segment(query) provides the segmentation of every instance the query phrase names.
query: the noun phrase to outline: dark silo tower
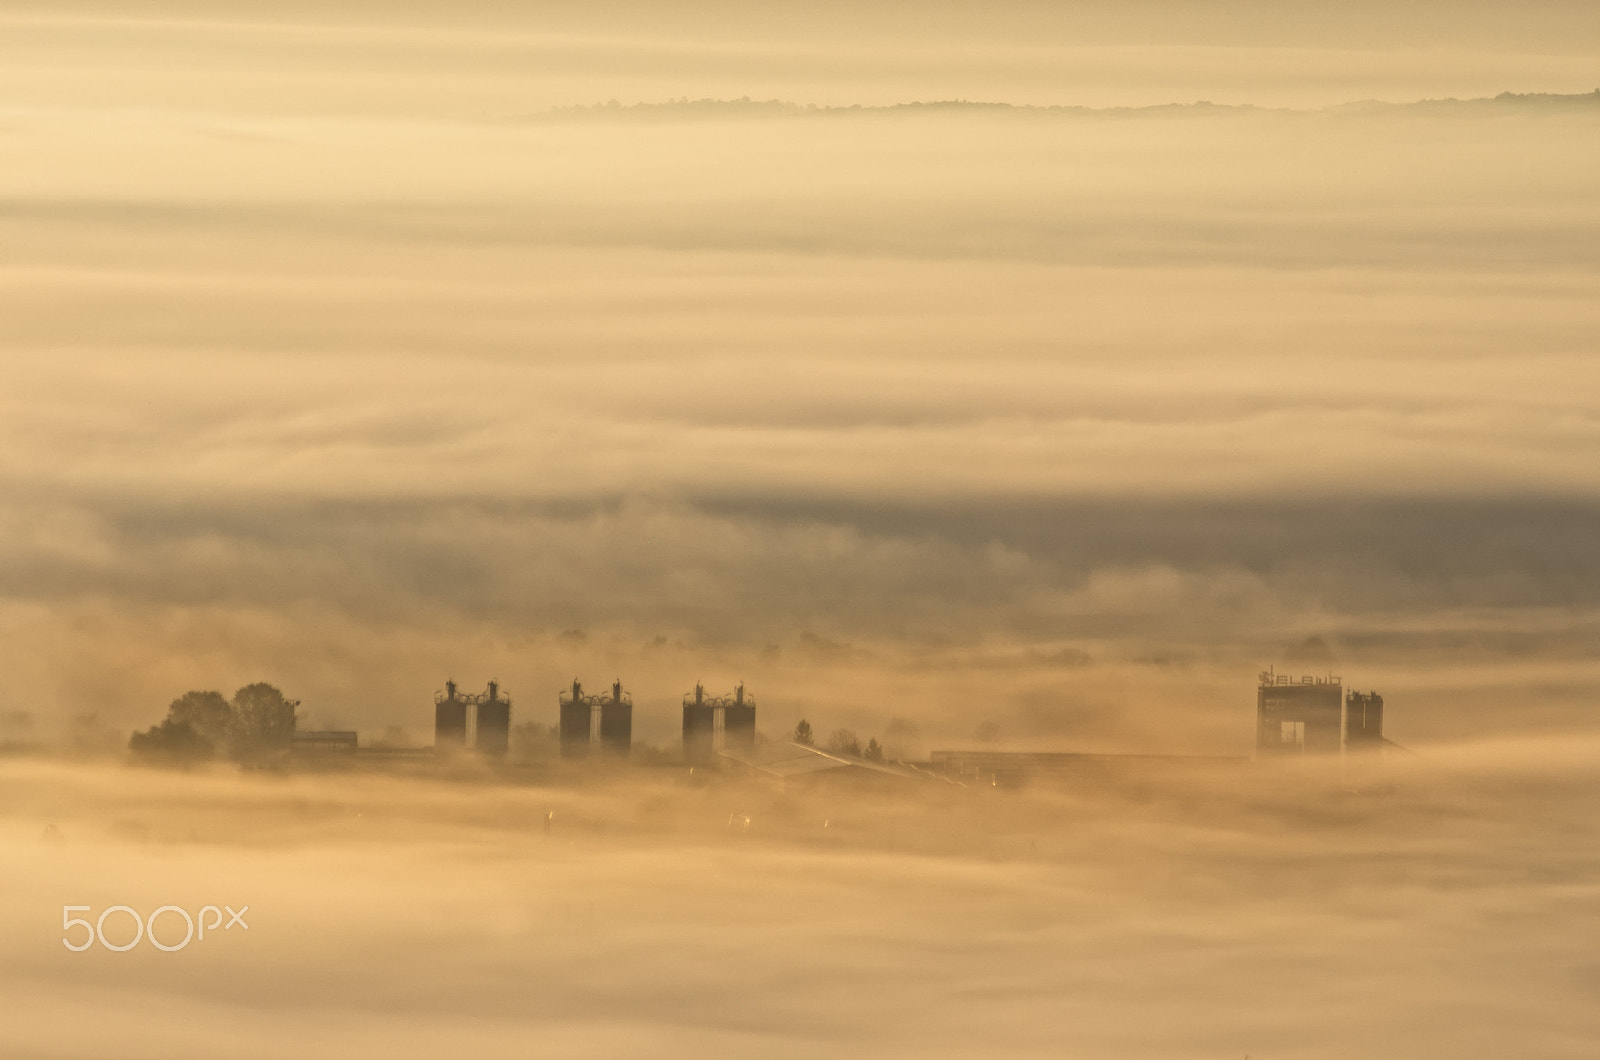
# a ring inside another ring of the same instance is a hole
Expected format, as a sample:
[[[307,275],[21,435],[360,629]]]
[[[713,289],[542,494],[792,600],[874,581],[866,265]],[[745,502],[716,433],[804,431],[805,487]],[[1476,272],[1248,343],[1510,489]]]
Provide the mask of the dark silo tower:
[[[736,689],[734,695],[724,706],[723,747],[730,751],[754,749],[755,744],[755,721],[756,705],[754,699],[746,696],[742,682]]]
[[[581,684],[575,678],[570,693],[564,692],[559,695],[559,744],[562,758],[579,759],[587,757],[590,749],[591,727],[591,703],[583,696]],[[630,709],[630,735],[631,731],[631,713]]]
[[[495,756],[504,756],[508,750],[511,703],[509,698],[501,694],[497,682],[491,681],[488,686],[487,695],[479,700],[477,708],[475,747],[482,753]]]
[[[447,681],[445,692],[435,694],[436,715],[435,748],[439,750],[464,749],[466,738],[468,702],[457,694],[457,685],[452,681]]]
[[[632,706],[631,698],[623,690],[619,680],[613,683],[611,696],[600,703],[600,734],[601,750],[608,755],[626,759],[631,749]]]
[[[683,702],[683,751],[685,761],[692,766],[711,762],[715,757],[716,706],[704,696],[703,686],[697,683],[693,695],[685,695]]]

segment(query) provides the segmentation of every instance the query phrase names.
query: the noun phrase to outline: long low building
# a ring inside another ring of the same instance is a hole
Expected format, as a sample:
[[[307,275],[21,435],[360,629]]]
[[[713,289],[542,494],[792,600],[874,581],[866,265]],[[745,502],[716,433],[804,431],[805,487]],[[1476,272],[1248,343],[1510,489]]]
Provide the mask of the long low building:
[[[296,752],[309,753],[335,753],[346,754],[355,753],[358,749],[359,738],[357,731],[333,730],[298,730],[291,735],[291,749]]]
[[[1172,755],[942,750],[932,752],[931,766],[934,771],[965,783],[1004,785],[1035,779],[1080,779],[1121,776],[1142,772],[1177,768],[1226,769],[1247,766],[1251,760],[1244,756],[1206,756]]]
[[[809,745],[783,741],[722,750],[716,754],[723,767],[779,782],[808,782],[820,780],[858,780],[870,782],[925,779],[928,775],[898,764],[874,762],[850,756],[834,754]]]

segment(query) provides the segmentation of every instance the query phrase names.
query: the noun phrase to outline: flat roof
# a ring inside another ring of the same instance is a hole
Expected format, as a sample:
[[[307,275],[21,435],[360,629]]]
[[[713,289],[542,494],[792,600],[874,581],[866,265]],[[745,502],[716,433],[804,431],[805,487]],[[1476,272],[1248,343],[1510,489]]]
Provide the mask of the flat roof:
[[[718,753],[724,758],[746,766],[761,773],[780,779],[822,774],[843,769],[863,770],[898,777],[910,777],[915,775],[890,765],[847,756],[837,755],[812,746],[785,741],[762,744],[748,750],[723,750]]]

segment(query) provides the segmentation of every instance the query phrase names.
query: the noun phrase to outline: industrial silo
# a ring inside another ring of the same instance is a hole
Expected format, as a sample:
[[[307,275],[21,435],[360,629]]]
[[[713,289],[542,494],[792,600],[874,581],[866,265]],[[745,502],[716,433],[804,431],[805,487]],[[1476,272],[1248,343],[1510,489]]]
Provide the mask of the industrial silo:
[[[755,721],[756,707],[754,699],[746,695],[744,687],[741,683],[724,707],[723,750],[752,750],[755,745]]]
[[[575,679],[569,692],[563,692],[558,696],[559,708],[559,744],[562,757],[572,759],[586,758],[590,749],[592,704],[583,694],[581,684]]]
[[[611,696],[600,703],[600,739],[602,751],[608,755],[625,759],[630,754],[633,704],[630,697],[623,691],[620,680],[613,683]]]
[[[435,728],[435,747],[439,750],[461,749],[465,747],[467,724],[468,701],[458,695],[456,683],[447,680],[445,692],[435,694],[436,711]]]
[[[694,692],[683,699],[683,751],[685,761],[692,766],[711,762],[715,757],[716,706],[704,696],[703,686],[697,683]]]
[[[497,682],[490,681],[486,695],[478,700],[477,707],[475,746],[479,752],[500,757],[508,750],[511,703],[510,699],[501,694]]]

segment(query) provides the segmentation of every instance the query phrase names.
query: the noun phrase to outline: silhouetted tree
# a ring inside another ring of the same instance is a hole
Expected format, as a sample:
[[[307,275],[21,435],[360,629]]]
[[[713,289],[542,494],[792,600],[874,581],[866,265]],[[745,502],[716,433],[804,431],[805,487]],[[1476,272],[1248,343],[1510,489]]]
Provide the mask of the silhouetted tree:
[[[251,758],[288,749],[295,729],[297,701],[287,700],[279,690],[267,683],[257,682],[239,689],[231,700],[234,722],[232,749],[236,758]]]
[[[232,738],[235,725],[235,713],[228,701],[217,691],[190,691],[169,704],[167,721],[177,724],[186,724],[198,735],[204,738],[219,750],[227,747]]]
[[[169,704],[166,718],[159,724],[141,733],[135,732],[129,740],[129,749],[140,755],[178,760],[198,760],[211,758],[227,746],[232,737],[234,717],[232,707],[220,693],[213,691],[190,691]]]
[[[814,743],[812,727],[807,720],[801,719],[796,726],[793,736],[794,742],[811,747]]]
[[[884,752],[882,747],[875,738],[871,738],[866,746],[862,756],[869,761],[878,762],[882,762],[884,757]]]
[[[277,688],[261,682],[238,689],[231,702],[215,691],[191,691],[170,703],[166,718],[159,724],[130,738],[129,749],[139,754],[181,760],[206,759],[224,752],[238,760],[254,759],[288,749],[295,729],[297,702],[287,700]]]
[[[858,739],[852,731],[845,729],[838,729],[831,734],[828,740],[826,748],[830,753],[847,755],[855,757],[861,757],[861,747]]]
[[[159,724],[144,732],[134,732],[130,738],[129,747],[134,753],[151,758],[162,758],[177,761],[191,761],[212,758],[217,748],[210,740],[195,731],[188,722],[176,721],[169,717]]]

